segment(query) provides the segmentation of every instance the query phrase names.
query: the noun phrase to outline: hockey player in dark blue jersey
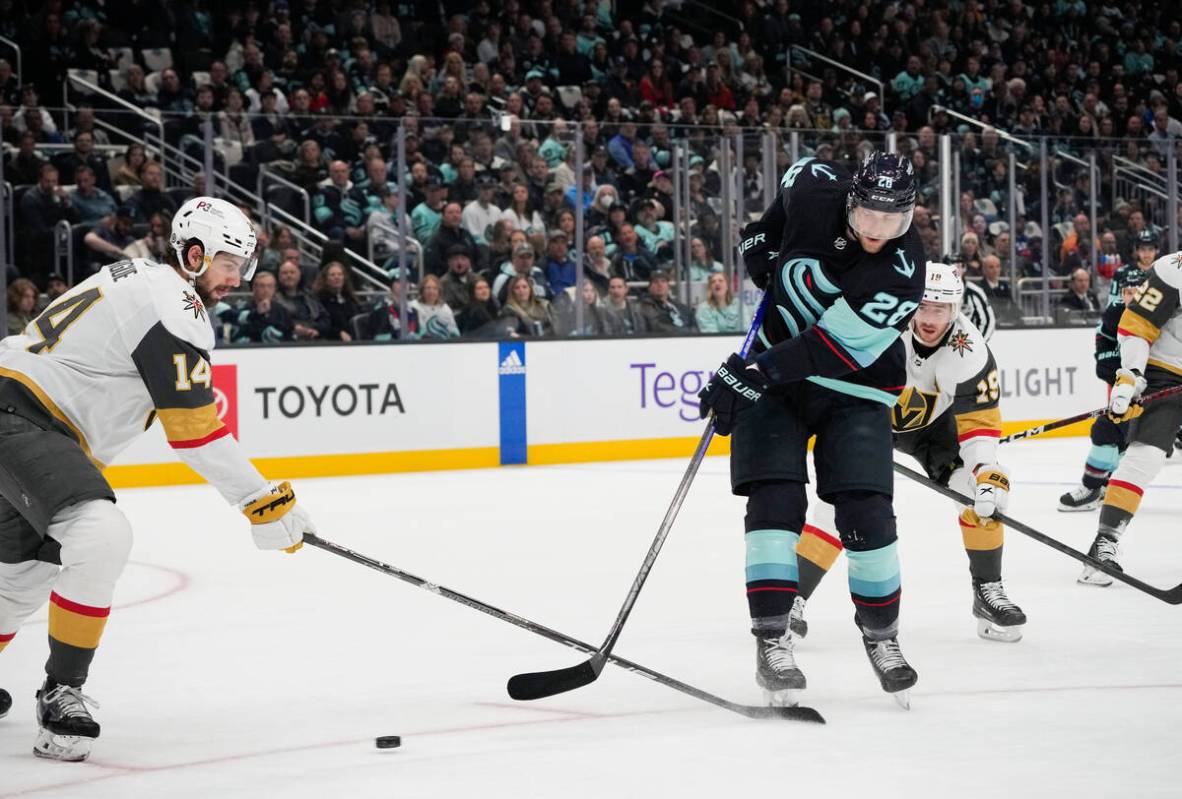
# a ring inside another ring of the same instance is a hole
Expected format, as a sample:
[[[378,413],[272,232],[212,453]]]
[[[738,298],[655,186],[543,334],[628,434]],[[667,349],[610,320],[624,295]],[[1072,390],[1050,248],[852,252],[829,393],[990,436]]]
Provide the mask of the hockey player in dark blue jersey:
[[[917,186],[914,171],[908,159],[875,151],[852,176],[840,163],[804,158],[786,170],[775,204],[744,230],[741,250],[752,279],[772,296],[750,360],[733,354],[701,393],[701,415],[711,414],[718,434],[734,433],[731,460],[732,491],[748,498],[745,521],[747,595],[757,653],[757,680],[773,704],[792,704],[806,680],[795,661],[788,620],[797,589],[796,546],[806,519],[807,443],[815,435],[814,459],[818,497],[834,506],[836,526],[849,556],[849,586],[866,653],[883,688],[906,705],[905,693],[918,678],[901,653],[897,638],[900,591],[893,495],[891,410],[907,381],[901,337],[923,296],[926,258],[918,233],[910,228]]]

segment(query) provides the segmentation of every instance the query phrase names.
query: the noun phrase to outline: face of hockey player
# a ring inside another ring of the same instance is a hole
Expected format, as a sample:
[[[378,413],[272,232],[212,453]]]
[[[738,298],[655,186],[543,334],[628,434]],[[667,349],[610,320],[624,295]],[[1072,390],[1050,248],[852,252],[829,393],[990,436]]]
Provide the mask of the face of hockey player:
[[[878,253],[890,240],[900,236],[908,230],[912,220],[913,212],[897,213],[873,210],[857,206],[850,211],[848,219],[850,228],[858,238],[863,249],[869,253]]]
[[[954,306],[946,303],[940,303],[924,300],[920,305],[912,322],[912,329],[915,336],[922,343],[928,346],[937,345],[952,323],[954,315]]]
[[[246,261],[246,257],[225,253],[219,253],[214,256],[205,272],[197,278],[195,285],[198,293],[206,307],[211,308],[241,284],[242,269]]]
[[[1137,264],[1144,270],[1148,270],[1156,259],[1157,255],[1157,248],[1150,245],[1141,245],[1136,248],[1136,256]]]

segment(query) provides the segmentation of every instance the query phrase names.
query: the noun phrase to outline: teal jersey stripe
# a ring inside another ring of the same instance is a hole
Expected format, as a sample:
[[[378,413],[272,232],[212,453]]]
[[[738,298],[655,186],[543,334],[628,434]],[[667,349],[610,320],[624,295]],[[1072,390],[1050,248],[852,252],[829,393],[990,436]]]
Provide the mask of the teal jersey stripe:
[[[1087,465],[1097,469],[1108,471],[1114,470],[1119,463],[1121,456],[1117,445],[1093,445],[1090,450],[1086,459]]]
[[[829,378],[821,376],[811,376],[806,379],[815,384],[837,392],[881,403],[892,408],[897,402],[897,397],[885,391],[839,379]]]
[[[753,564],[746,566],[746,582],[752,582],[764,580],[778,580],[794,582],[798,582],[798,566],[794,563],[788,564],[761,563],[763,564]]]
[[[757,334],[759,340],[766,348],[771,349],[772,345],[765,334],[762,324]]]
[[[747,565],[771,563],[789,563],[795,561],[795,549],[800,537],[798,533],[785,530],[764,529],[751,531],[745,534],[746,552],[746,561]]]
[[[824,273],[823,269],[818,261],[813,260],[810,266],[810,270],[818,287],[825,293],[836,294],[841,293],[841,289],[830,281]]]
[[[885,581],[899,576],[899,563],[897,553],[897,543],[893,542],[888,545],[874,550],[864,551],[847,551],[848,569],[851,582],[855,579],[866,582],[876,582]]]
[[[805,281],[805,276],[808,270],[806,269],[795,269],[792,274],[792,278],[794,286],[799,294],[809,305],[817,317],[822,316],[825,312],[825,308],[814,298]],[[792,261],[789,265],[797,263],[799,261]]]
[[[790,312],[782,306],[777,304],[776,307],[790,330],[792,338],[798,338],[801,332],[794,318]]]
[[[872,325],[854,312],[844,297],[840,297],[824,314],[818,323],[823,330],[837,340],[846,351],[863,367],[873,364],[899,336],[899,331],[889,327],[882,328]]]

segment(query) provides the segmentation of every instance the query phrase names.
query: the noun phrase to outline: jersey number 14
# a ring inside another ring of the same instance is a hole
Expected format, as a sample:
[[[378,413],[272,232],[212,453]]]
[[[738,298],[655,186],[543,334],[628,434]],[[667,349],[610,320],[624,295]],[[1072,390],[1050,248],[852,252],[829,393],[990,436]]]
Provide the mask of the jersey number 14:
[[[59,342],[65,331],[103,297],[101,290],[97,287],[88,289],[49,306],[32,322],[44,340],[30,345],[27,349],[30,353],[37,354],[43,351],[51,351]]]

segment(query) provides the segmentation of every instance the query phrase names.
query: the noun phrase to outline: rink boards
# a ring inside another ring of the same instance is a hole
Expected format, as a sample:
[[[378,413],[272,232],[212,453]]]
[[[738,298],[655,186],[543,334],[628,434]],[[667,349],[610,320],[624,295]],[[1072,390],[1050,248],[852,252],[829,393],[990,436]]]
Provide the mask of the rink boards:
[[[710,337],[321,346],[232,349],[214,352],[214,376],[219,415],[267,477],[283,478],[671,457],[690,454],[702,431],[695,397],[719,362],[742,344],[739,336]],[[991,343],[998,361],[1002,411],[1007,433],[1100,406],[1105,402],[1105,386],[1094,376],[1092,328],[1065,328],[1034,331],[998,330]],[[156,424],[106,471],[115,487],[201,482],[197,475],[177,461]],[[730,440],[715,438],[710,454],[727,454]],[[1058,430],[1059,435],[1086,435],[1086,425]]]

